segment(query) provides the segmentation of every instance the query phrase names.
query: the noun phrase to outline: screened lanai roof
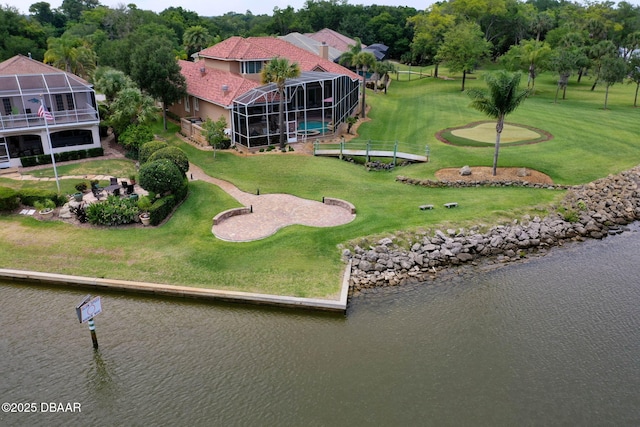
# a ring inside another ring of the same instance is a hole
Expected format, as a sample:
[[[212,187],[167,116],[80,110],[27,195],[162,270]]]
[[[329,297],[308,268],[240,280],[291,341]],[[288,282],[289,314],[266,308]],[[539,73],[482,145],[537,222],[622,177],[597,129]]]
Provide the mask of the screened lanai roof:
[[[24,96],[28,95],[53,94],[76,92],[83,92],[92,91],[91,87],[82,81],[69,76],[67,73],[59,72],[61,73],[55,73],[0,75],[0,96],[16,95],[19,94]]]
[[[277,85],[274,83],[270,83],[256,88],[249,91],[235,99],[234,102],[235,103],[247,106],[255,103],[259,100],[264,101],[275,101],[277,98]],[[285,83],[285,87],[292,87],[310,84],[316,82],[334,80],[344,76],[343,74],[309,71],[311,72],[302,72],[300,76],[296,78],[287,79]]]

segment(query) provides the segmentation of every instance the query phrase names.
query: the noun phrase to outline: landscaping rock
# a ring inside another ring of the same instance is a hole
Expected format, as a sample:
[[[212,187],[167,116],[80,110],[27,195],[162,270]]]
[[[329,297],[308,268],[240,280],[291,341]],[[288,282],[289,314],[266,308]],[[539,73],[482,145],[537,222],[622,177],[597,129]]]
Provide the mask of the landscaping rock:
[[[399,247],[394,241],[403,241],[392,236],[379,240],[377,245],[366,251],[359,247],[354,248],[351,276],[351,291],[384,286],[397,286],[409,281],[423,281],[435,278],[436,271],[464,264],[475,264],[480,258],[497,263],[513,262],[534,253],[544,254],[549,247],[561,245],[568,240],[582,241],[586,238],[602,239],[629,229],[625,225],[640,219],[640,165],[632,169],[580,186],[539,185],[519,182],[500,183],[504,185],[568,190],[558,210],[544,218],[526,216],[507,225],[496,225],[483,234],[472,231],[447,229],[446,231],[436,230],[432,236],[417,235],[407,248]],[[461,182],[422,181],[398,176],[398,181],[410,184],[443,187],[443,186],[458,187],[480,185]],[[495,183],[483,183],[482,185],[495,185]]]

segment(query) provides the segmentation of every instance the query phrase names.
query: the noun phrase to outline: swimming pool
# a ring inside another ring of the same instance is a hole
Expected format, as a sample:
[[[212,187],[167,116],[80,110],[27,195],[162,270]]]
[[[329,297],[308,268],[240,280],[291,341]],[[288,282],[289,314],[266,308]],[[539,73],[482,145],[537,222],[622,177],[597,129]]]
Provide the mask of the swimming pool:
[[[318,131],[323,133],[329,131],[329,128],[327,126],[328,123],[323,121],[317,120],[311,120],[307,121],[301,121],[298,126],[298,131]]]

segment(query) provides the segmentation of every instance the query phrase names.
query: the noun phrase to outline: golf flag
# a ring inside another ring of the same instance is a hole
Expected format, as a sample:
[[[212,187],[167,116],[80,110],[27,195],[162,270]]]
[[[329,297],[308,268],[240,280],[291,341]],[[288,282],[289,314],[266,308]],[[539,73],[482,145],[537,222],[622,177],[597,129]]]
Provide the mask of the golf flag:
[[[39,108],[37,113],[39,117],[45,118],[45,120],[52,121],[53,121],[53,116],[50,112],[46,110],[44,103],[44,100],[42,100]]]

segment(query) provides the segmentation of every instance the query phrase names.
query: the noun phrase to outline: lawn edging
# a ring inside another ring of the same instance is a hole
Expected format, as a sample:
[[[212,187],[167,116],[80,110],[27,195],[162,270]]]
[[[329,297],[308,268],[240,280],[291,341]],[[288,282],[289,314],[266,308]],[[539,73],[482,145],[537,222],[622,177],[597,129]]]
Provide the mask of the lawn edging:
[[[339,298],[337,300],[314,298],[306,298],[234,291],[219,290],[142,282],[89,277],[10,269],[0,269],[0,280],[61,286],[71,286],[90,289],[174,297],[214,301],[220,301],[291,308],[299,308],[342,313],[346,312],[348,298],[351,267],[350,260],[344,270]]]

